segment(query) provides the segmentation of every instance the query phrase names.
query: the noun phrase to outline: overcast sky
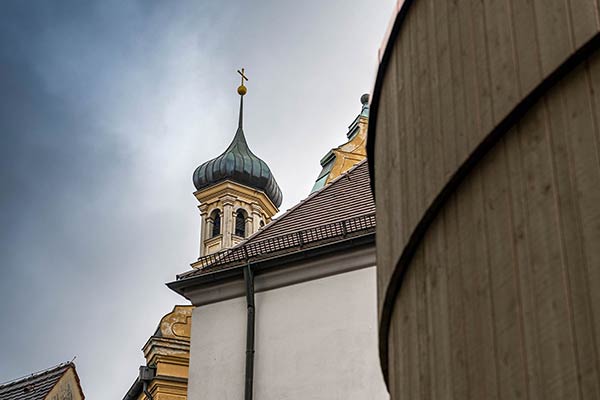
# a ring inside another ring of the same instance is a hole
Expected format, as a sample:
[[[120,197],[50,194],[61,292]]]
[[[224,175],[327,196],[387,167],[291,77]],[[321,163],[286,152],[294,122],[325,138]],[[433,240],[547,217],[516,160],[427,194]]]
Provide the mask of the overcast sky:
[[[360,95],[371,90],[377,65],[377,54],[396,0],[204,1],[41,1],[0,1],[0,322],[0,383],[75,357],[86,398],[92,400],[121,399],[137,375],[137,369],[144,361],[141,348],[166,312],[186,301],[164,286],[198,257],[199,219],[190,176],[197,165],[220,154],[232,139],[237,124],[239,75],[235,71],[244,66],[249,78],[244,121],[245,133],[251,149],[269,164],[284,194],[283,211],[307,196],[320,169],[319,160],[329,149],[344,142],[347,127],[360,111]]]

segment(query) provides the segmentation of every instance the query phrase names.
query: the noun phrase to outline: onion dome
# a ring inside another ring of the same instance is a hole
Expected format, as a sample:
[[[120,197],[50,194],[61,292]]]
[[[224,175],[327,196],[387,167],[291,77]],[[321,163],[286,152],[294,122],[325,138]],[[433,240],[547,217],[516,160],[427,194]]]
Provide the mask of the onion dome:
[[[243,97],[247,90],[243,83],[243,76],[242,85],[237,89],[240,96],[240,108],[238,128],[232,142],[224,152],[217,157],[202,164],[193,172],[193,183],[197,190],[205,188],[226,180],[230,180],[257,190],[263,191],[277,208],[281,205],[283,197],[282,193],[274,177],[266,163],[252,152],[249,148],[245,138],[242,125],[243,115]]]

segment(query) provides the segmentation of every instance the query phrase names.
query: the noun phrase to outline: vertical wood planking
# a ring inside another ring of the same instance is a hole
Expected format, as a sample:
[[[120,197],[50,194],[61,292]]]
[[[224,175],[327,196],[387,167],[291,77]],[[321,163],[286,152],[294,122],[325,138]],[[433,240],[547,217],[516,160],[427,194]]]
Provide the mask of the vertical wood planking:
[[[578,399],[573,379],[577,373],[576,361],[571,346],[571,333],[569,323],[569,311],[565,299],[564,283],[562,279],[562,256],[557,225],[557,211],[554,199],[555,191],[553,184],[551,157],[547,148],[547,130],[548,122],[545,114],[536,107],[520,125],[522,133],[520,137],[527,197],[528,231],[530,254],[530,266],[534,281],[532,289],[536,318],[539,323],[537,330],[541,361],[541,372],[546,385],[545,394],[547,399],[560,399],[575,395]],[[559,113],[563,110],[552,110],[553,113]]]
[[[523,347],[518,292],[513,265],[517,263],[512,241],[506,239],[512,236],[512,211],[510,206],[509,187],[506,156],[502,143],[497,151],[492,152],[481,167],[483,176],[487,179],[482,179],[484,196],[483,200],[486,214],[486,235],[488,239],[488,265],[491,283],[490,288],[490,294],[493,299],[492,303],[494,308],[492,316],[496,338],[497,351],[495,356],[498,380],[499,398],[519,399],[526,398],[527,394],[526,378],[523,373]],[[496,168],[499,164],[503,168]]]
[[[445,23],[448,27],[450,57],[451,67],[451,86],[453,105],[452,110],[455,124],[453,132],[447,132],[455,138],[455,149],[458,160],[462,160],[467,152],[467,138],[466,125],[468,120],[465,108],[465,92],[463,64],[461,32],[462,26],[465,21],[461,17],[459,5],[455,2],[448,2],[448,19]],[[449,23],[449,21],[455,21],[458,23]]]
[[[500,1],[496,0],[489,0],[479,3],[484,7],[478,14],[482,15],[485,22],[485,30],[483,34],[486,40],[484,44],[488,60],[491,91],[492,118],[482,120],[483,124],[474,136],[480,138],[481,132],[490,131],[494,124],[499,122],[499,118],[503,117],[510,112],[519,98],[519,86],[514,84],[518,78],[515,68],[513,42],[511,32],[511,21],[508,13],[510,9],[507,0]]]
[[[568,10],[569,24],[571,28],[571,36],[572,44],[575,48],[579,47],[592,35],[599,29],[598,17],[594,0],[587,0],[583,1],[577,0],[574,1],[570,0],[568,2]]]
[[[542,68],[542,74],[546,76],[563,61],[566,55],[570,54],[573,49],[571,41],[571,32],[567,5],[565,1],[533,0],[535,15],[535,21],[530,21],[536,23],[537,33],[537,40]],[[579,3],[581,3],[586,0],[580,0]]]
[[[455,136],[454,128],[457,124],[455,114],[451,110],[453,109],[452,74],[449,45],[449,31],[446,18],[447,12],[447,2],[437,2],[434,13],[434,22],[436,34],[435,39],[435,46],[437,54],[437,71],[439,71],[439,80],[437,96],[439,97],[440,109],[438,119],[443,122],[443,131],[441,144],[442,158],[439,160],[442,162],[443,172],[441,182],[445,182],[455,170],[458,161],[455,149]]]
[[[519,97],[521,98],[531,91],[542,79],[540,52],[537,36],[537,27],[535,9],[532,1],[511,0],[507,0],[507,6],[509,10],[510,25],[506,28],[511,31],[514,52],[513,57],[516,65],[517,79],[519,90]]]
[[[508,174],[508,178],[510,197],[510,206],[513,232],[510,237],[514,247],[513,254],[514,258],[512,271],[519,302],[515,305],[518,309],[522,343],[521,356],[524,362],[520,371],[523,375],[527,385],[529,399],[544,399],[546,388],[541,373],[541,351],[536,340],[539,334],[537,319],[537,313],[533,294],[535,282],[531,269],[530,238],[528,227],[529,214],[527,213],[528,205],[526,175],[523,166],[523,154],[521,150],[521,137],[523,133],[519,123],[504,137],[502,149],[506,155],[507,159],[506,167]]]
[[[597,378],[600,383],[600,290],[593,290],[595,282],[600,282],[600,255],[597,250],[598,244],[600,241],[600,211],[595,205],[589,205],[584,214],[586,219],[582,229],[585,237],[583,244],[588,267],[587,270],[588,281],[592,289],[589,292],[592,315],[593,336],[596,349],[596,368]],[[587,66],[587,76],[590,87],[590,99],[594,117],[594,140],[593,144],[598,162],[598,168],[600,168],[600,125],[598,122],[600,118],[600,64],[599,57],[597,54]]]
[[[570,187],[564,186],[560,197],[561,215],[566,215],[561,220],[563,243],[567,257],[567,262],[564,267],[564,274],[571,307],[574,345],[578,358],[578,371],[584,399],[600,398],[600,388],[598,384],[598,371],[594,370],[598,362],[593,333],[593,317],[590,299],[590,288],[587,273],[589,269],[583,245],[589,238],[584,229],[594,217],[598,218],[600,199],[600,168],[593,168],[593,164],[598,164],[598,155],[593,145],[596,122],[592,110],[586,67],[582,66],[579,71],[566,79],[561,85],[562,101],[566,117],[565,131],[563,135],[566,143],[568,164],[560,168],[569,172],[570,176],[563,181],[557,180],[557,185],[565,182],[570,183]],[[569,193],[579,193],[575,199]]]
[[[448,282],[448,311],[450,330],[449,344],[451,369],[450,370],[452,393],[454,399],[462,399],[469,398],[470,387],[468,377],[467,339],[465,332],[466,328],[466,317],[462,284],[463,277],[461,271],[462,261],[460,257],[458,234],[458,208],[456,202],[450,201],[444,213],[444,234],[446,238],[446,246],[444,250],[444,257]]]

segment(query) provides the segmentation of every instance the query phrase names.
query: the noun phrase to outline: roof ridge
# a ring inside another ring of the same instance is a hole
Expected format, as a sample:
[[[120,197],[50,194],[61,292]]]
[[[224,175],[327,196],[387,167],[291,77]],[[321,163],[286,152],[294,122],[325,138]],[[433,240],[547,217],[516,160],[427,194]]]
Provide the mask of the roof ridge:
[[[0,383],[0,389],[2,389],[29,379],[53,372],[65,367],[70,366],[74,367],[74,363],[71,361],[66,361],[68,362],[63,362],[48,368],[31,373],[5,382]]]

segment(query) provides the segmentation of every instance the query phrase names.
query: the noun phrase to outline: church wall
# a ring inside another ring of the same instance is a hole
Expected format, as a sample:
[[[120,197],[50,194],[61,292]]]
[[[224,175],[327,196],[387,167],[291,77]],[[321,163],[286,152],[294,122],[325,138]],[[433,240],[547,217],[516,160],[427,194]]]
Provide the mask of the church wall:
[[[371,122],[376,132],[373,158],[377,208],[377,253],[382,365],[392,399],[450,398],[455,399],[600,399],[600,133],[600,56],[592,45],[586,56],[569,58],[589,40],[597,41],[599,28],[597,1],[472,1],[440,2],[412,0],[396,37],[392,37],[381,88]],[[579,67],[552,75],[568,59]]]
[[[256,293],[256,340],[254,398],[277,400],[284,398],[295,399],[365,399],[384,400],[388,398],[378,365],[377,351],[376,280],[375,266],[263,292]],[[246,316],[245,297],[197,307],[193,315],[189,392],[189,398],[224,399],[239,399],[244,389],[244,375]]]

